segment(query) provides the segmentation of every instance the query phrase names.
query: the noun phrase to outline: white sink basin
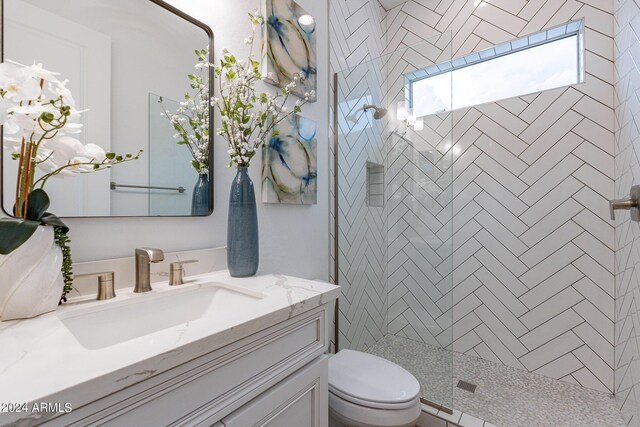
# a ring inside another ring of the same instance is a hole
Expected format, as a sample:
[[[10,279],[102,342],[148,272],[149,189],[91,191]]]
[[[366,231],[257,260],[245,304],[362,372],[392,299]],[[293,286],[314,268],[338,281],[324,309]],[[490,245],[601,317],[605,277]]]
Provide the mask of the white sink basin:
[[[208,283],[200,285],[171,289],[142,294],[133,294],[126,300],[110,302],[95,306],[59,314],[61,321],[84,348],[91,350],[104,348],[170,328],[196,321],[206,315],[208,321],[214,322],[219,319],[223,319],[238,310],[243,310],[265,296],[252,290],[218,283]],[[147,342],[153,345],[153,336]]]

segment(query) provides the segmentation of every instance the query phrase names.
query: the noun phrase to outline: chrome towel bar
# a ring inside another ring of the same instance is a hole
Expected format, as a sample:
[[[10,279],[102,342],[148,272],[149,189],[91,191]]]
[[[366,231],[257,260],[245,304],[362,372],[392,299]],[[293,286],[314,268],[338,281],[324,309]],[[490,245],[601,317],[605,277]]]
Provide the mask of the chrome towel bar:
[[[172,191],[176,191],[180,193],[183,193],[187,190],[181,186],[176,188],[170,187],[148,186],[132,185],[118,184],[112,181],[110,185],[111,190],[115,190],[120,187],[121,188],[129,188],[148,189],[167,190]]]

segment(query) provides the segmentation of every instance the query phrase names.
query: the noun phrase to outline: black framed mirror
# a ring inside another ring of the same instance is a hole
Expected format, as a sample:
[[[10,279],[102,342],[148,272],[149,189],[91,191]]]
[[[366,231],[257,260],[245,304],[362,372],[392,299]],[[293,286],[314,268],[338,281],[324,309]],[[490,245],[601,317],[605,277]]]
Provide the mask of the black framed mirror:
[[[94,144],[102,149],[99,155],[114,153],[127,161],[107,169],[79,174],[72,168],[47,181],[45,189],[51,198],[51,211],[62,217],[205,216],[213,213],[213,141],[214,133],[213,112],[208,101],[214,79],[213,69],[204,65],[213,61],[214,34],[208,26],[160,0],[2,0],[2,61],[17,65],[42,64],[43,68],[60,74],[55,76],[69,89],[77,111],[89,110],[78,115],[75,126],[82,132],[68,135],[83,145]],[[11,216],[16,198],[18,162],[21,133],[4,125],[0,158],[2,178],[2,210]],[[56,166],[45,150],[35,174],[42,175]],[[47,147],[56,147],[55,142],[47,142]]]

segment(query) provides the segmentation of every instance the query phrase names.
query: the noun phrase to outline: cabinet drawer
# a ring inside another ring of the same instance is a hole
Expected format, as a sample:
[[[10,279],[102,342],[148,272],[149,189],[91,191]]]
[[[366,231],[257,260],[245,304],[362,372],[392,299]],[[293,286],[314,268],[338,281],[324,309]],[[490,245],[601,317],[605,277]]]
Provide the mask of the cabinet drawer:
[[[95,426],[99,425],[118,426],[149,425],[205,425],[210,426],[325,352],[326,344],[325,321],[325,308],[319,308],[303,314],[165,372],[54,420],[46,425]]]
[[[328,357],[322,356],[315,361],[280,383],[237,411],[222,420],[222,424],[226,427],[326,427],[328,423],[328,386],[327,382],[328,370]]]

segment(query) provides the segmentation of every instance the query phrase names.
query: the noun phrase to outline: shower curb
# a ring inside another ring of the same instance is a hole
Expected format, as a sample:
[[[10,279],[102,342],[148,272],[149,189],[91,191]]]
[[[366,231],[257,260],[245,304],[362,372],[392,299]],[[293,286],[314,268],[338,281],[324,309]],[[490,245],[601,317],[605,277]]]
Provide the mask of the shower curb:
[[[418,427],[498,427],[498,426],[454,409],[452,415],[422,403],[422,413],[416,425]]]

